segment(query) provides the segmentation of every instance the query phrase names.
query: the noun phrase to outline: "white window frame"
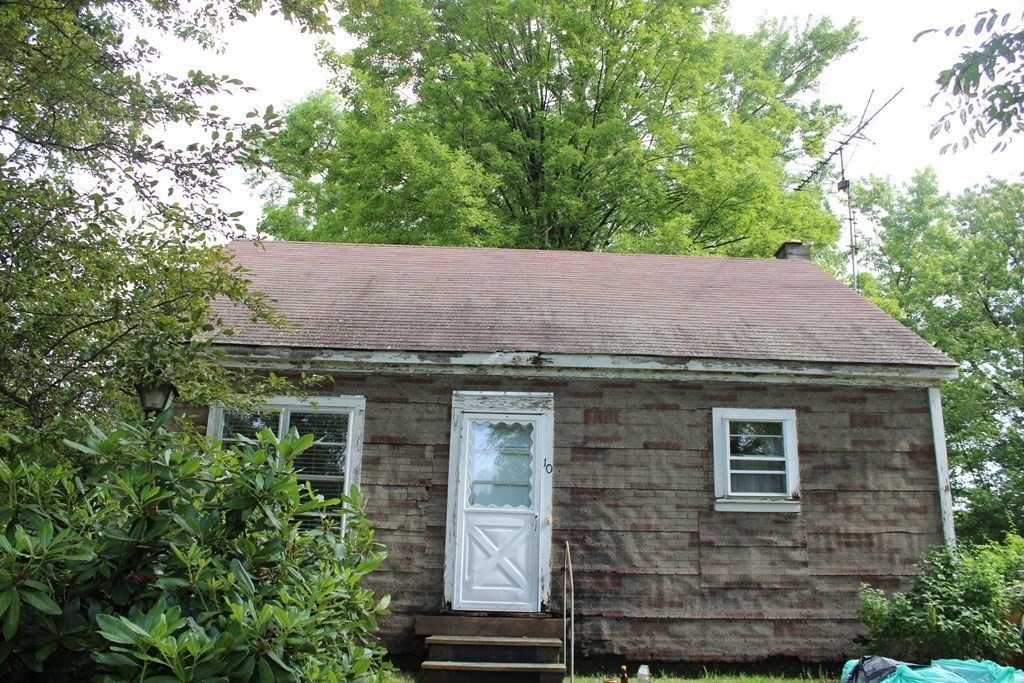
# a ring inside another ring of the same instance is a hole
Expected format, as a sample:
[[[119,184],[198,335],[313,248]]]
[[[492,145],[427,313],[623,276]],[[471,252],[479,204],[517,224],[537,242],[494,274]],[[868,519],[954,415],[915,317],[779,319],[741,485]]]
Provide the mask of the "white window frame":
[[[359,487],[360,482],[366,398],[359,396],[325,396],[307,397],[275,396],[255,408],[255,410],[276,410],[281,412],[275,434],[278,438],[282,438],[282,423],[291,410],[299,408],[332,414],[347,414],[349,418],[343,479],[343,489],[346,493],[352,486]],[[213,440],[223,440],[224,412],[225,406],[211,406],[208,419],[207,434]],[[307,478],[299,474],[299,481],[309,481],[315,485],[316,478]]]
[[[769,409],[713,408],[712,414],[713,449],[715,480],[715,510],[731,512],[800,512],[800,494],[796,415],[796,411],[792,409]],[[730,488],[729,445],[729,425],[730,421],[774,422],[783,424],[783,447],[786,465],[785,470],[788,492],[776,494],[762,493],[733,493]]]

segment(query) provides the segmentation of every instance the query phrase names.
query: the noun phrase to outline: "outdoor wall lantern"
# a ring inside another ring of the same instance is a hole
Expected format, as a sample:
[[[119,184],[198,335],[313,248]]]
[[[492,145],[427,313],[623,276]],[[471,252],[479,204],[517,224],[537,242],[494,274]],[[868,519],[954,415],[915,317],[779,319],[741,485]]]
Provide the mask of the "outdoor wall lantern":
[[[165,380],[157,379],[137,383],[135,387],[145,414],[149,416],[157,414],[167,409],[177,395],[177,391],[173,384]]]

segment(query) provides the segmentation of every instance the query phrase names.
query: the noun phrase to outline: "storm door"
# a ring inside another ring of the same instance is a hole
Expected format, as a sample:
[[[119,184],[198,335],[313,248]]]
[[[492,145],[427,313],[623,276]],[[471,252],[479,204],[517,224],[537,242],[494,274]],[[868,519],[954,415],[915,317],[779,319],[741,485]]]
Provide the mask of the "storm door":
[[[446,585],[453,610],[537,612],[546,597],[550,551],[551,430],[550,395],[457,392],[455,402],[465,409],[453,409],[453,439],[451,467],[455,478],[454,497],[450,488],[449,505],[448,574]],[[484,409],[491,406],[517,409],[499,412]]]

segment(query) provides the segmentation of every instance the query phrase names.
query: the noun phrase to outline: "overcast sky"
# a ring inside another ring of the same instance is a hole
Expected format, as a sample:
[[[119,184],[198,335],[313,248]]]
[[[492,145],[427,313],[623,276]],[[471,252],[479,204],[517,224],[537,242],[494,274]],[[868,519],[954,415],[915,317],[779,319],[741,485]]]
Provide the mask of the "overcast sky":
[[[903,182],[917,169],[929,165],[936,167],[943,189],[953,192],[984,181],[987,176],[1014,178],[1024,169],[1024,140],[1018,140],[1002,153],[992,154],[988,142],[956,154],[939,155],[939,144],[928,139],[930,128],[943,109],[928,106],[938,71],[953,62],[961,47],[975,38],[968,31],[961,42],[935,33],[913,43],[914,36],[925,28],[941,28],[969,19],[992,5],[979,0],[936,0],[930,3],[865,0],[854,3],[825,2],[821,0],[788,0],[779,3],[766,0],[733,0],[729,16],[736,31],[751,31],[762,16],[787,16],[804,20],[809,16],[830,15],[838,25],[857,17],[863,39],[856,51],[828,69],[821,81],[820,94],[824,101],[841,103],[854,118],[859,118],[870,100],[869,112],[873,112],[901,88],[905,89],[864,131],[868,140],[848,146],[845,156],[848,177],[855,179],[871,174],[888,175]],[[181,50],[165,51],[168,68],[177,69],[199,65],[210,71],[232,74],[258,89],[256,93],[238,97],[221,109],[239,112],[273,103],[277,108],[299,100],[323,85],[327,74],[316,64],[314,49],[317,39],[302,34],[276,17],[260,17],[229,30],[225,37],[226,49],[221,55]],[[230,179],[231,192],[223,199],[226,206],[245,209],[247,222],[255,222],[260,204],[242,184],[240,173]],[[328,39],[341,48],[352,43],[345,36],[333,36]]]
[[[951,192],[984,181],[988,175],[1007,178],[1024,171],[1024,141],[1019,141],[1003,153],[991,154],[992,142],[972,147],[963,153],[939,155],[939,143],[928,139],[932,125],[944,111],[939,104],[929,106],[938,72],[952,64],[963,47],[975,38],[970,30],[958,40],[933,33],[914,43],[914,36],[926,28],[943,28],[969,19],[991,7],[990,0],[944,0],[927,3],[868,0],[846,3],[799,0],[771,3],[764,0],[733,0],[730,16],[737,31],[753,30],[758,19],[784,10],[787,16],[829,15],[839,25],[858,18],[862,40],[857,50],[832,66],[821,80],[820,95],[824,101],[841,103],[857,119],[871,98],[870,111],[874,111],[903,87],[903,92],[871,122],[864,132],[869,141],[852,146],[846,157],[849,174],[853,179],[872,173],[905,180],[916,170],[930,164],[937,169],[943,188]]]

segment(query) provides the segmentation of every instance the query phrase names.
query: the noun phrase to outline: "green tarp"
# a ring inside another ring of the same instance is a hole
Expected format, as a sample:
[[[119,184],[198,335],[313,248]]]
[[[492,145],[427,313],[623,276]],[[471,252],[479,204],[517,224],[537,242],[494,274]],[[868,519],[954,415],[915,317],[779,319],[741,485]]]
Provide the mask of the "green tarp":
[[[1016,668],[1003,666],[991,661],[963,660],[944,659],[932,661],[930,665],[919,665],[878,657],[868,657],[847,661],[842,673],[842,683],[1024,683],[1024,672]]]

